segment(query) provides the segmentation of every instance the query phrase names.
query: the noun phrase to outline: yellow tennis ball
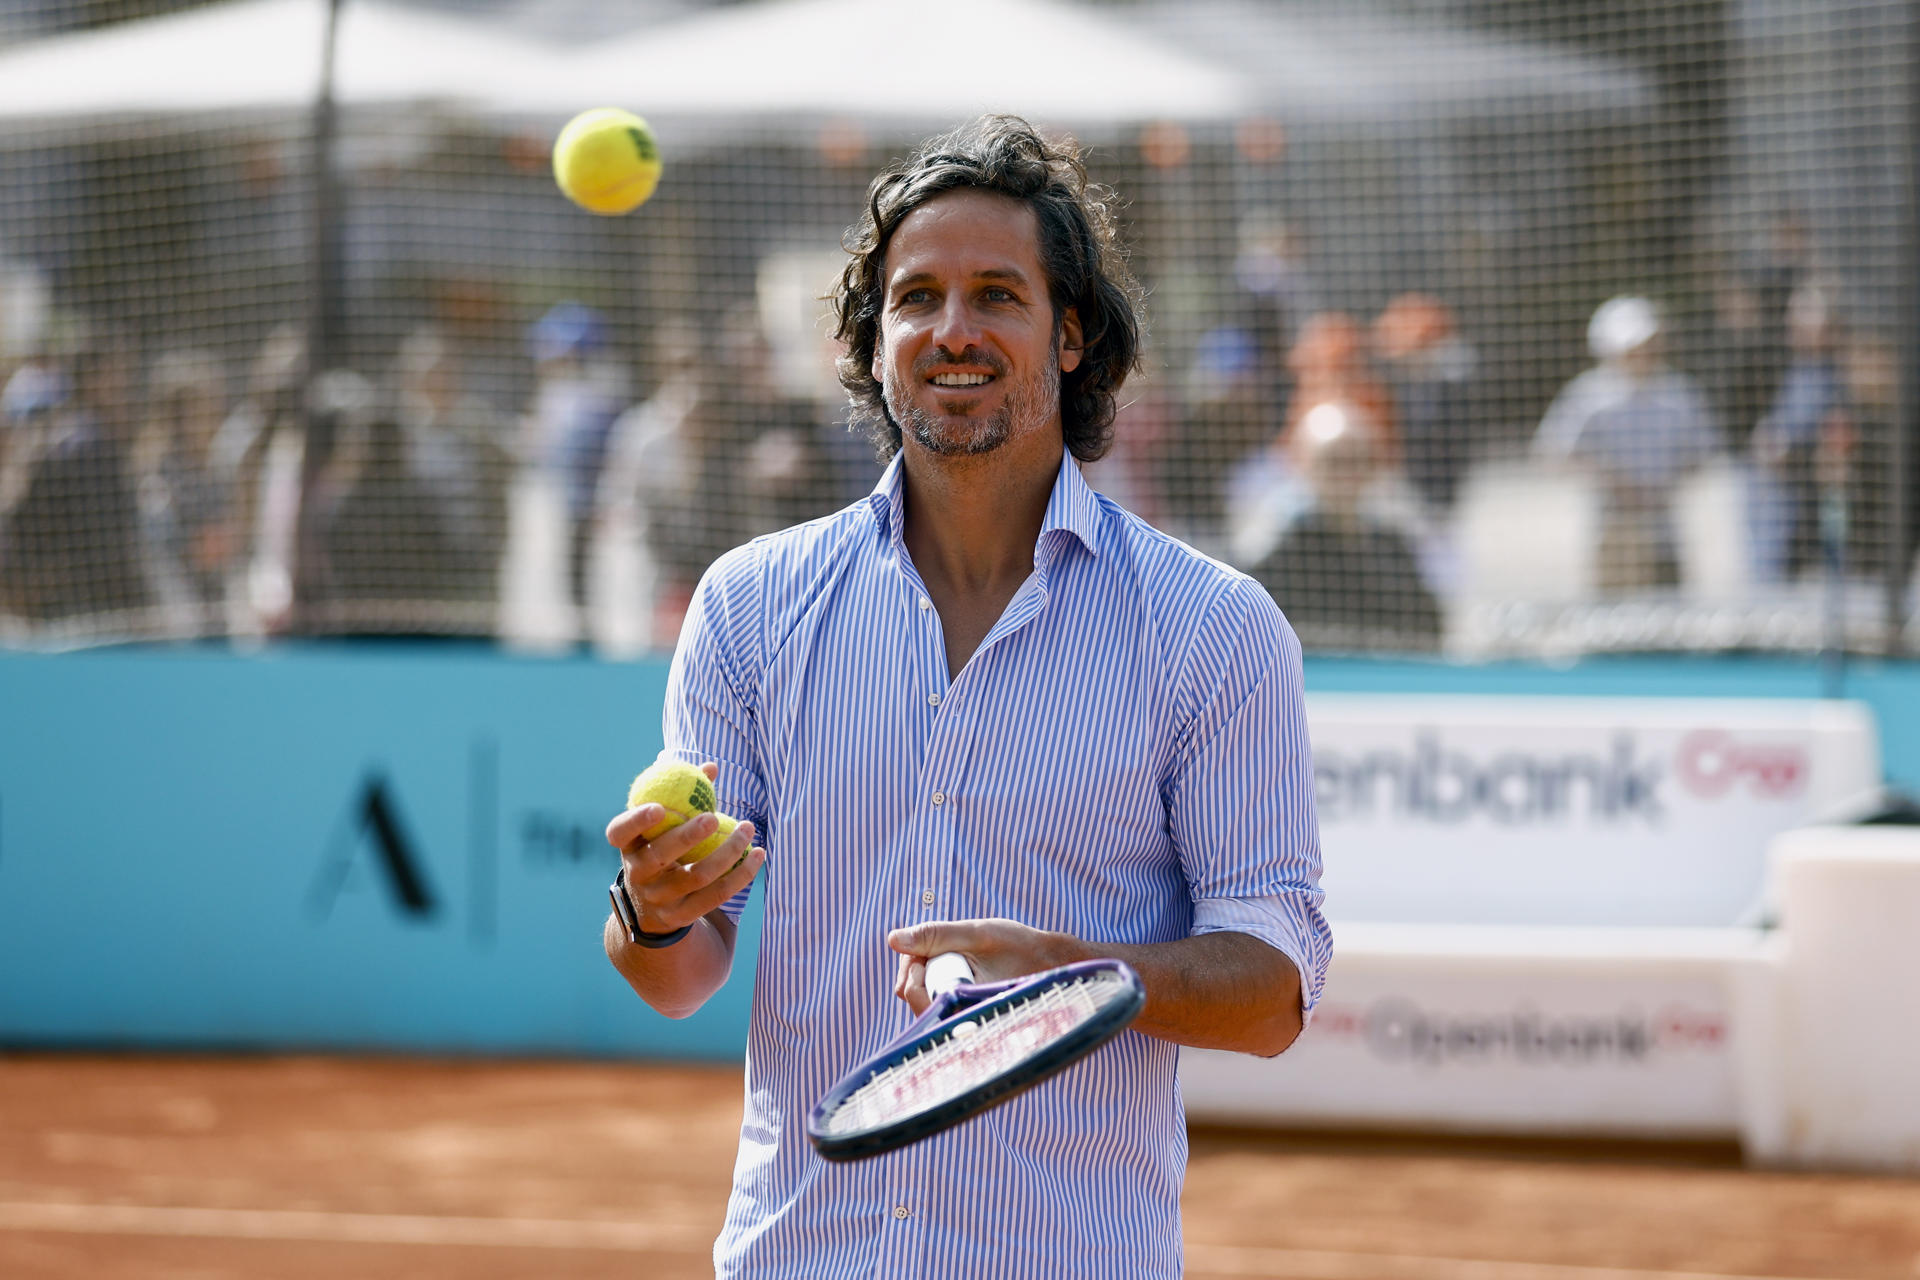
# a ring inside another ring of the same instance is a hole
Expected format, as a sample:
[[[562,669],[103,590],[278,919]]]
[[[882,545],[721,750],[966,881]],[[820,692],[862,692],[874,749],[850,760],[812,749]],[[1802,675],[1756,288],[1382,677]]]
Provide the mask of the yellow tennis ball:
[[[702,813],[715,812],[718,823],[716,830],[679,860],[684,865],[691,865],[714,851],[738,825],[737,820],[727,815],[717,813],[717,799],[711,782],[701,768],[676,760],[661,760],[639,774],[630,787],[627,800],[629,809],[650,803],[659,804],[667,811],[663,820],[641,833],[644,839],[651,840]]]
[[[579,206],[594,213],[609,216],[628,213],[652,196],[663,170],[654,135],[642,118],[619,108],[603,107],[581,112],[564,127],[554,144],[553,163],[555,178],[561,190]]]

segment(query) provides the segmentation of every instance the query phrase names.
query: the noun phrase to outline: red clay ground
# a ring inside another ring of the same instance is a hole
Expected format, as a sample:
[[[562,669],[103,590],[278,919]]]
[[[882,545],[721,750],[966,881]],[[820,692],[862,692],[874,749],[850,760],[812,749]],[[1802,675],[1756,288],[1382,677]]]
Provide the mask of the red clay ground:
[[[477,1280],[525,1276],[678,1280],[711,1277],[708,1249],[722,1212],[739,1114],[738,1070],[548,1063],[466,1063],[317,1059],[206,1059],[0,1055],[0,1276],[12,1280],[251,1280],[255,1277]],[[1692,1280],[1720,1276],[1900,1280],[1920,1278],[1920,1180],[1742,1170],[1730,1150],[1584,1148],[1198,1132],[1185,1196],[1189,1276],[1367,1280]]]

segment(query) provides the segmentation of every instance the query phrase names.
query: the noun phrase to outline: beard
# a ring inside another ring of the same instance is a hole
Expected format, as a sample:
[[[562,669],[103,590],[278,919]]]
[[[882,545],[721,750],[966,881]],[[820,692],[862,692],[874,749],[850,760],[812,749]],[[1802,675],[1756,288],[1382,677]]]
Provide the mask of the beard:
[[[1039,370],[1011,386],[1000,407],[990,414],[941,413],[917,403],[899,386],[890,367],[883,369],[883,399],[889,416],[898,429],[931,454],[948,457],[978,456],[994,452],[1014,437],[1046,422],[1059,409],[1061,374],[1056,350]],[[915,369],[915,378],[923,378],[947,365],[965,363],[989,365],[998,377],[1005,377],[1005,366],[997,360],[984,360],[968,352],[959,361],[934,359]]]

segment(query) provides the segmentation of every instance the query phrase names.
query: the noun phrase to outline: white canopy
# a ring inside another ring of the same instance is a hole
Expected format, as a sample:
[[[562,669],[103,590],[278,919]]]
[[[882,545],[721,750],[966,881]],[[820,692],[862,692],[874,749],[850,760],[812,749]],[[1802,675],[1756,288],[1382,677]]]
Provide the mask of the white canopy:
[[[326,0],[235,0],[162,17],[50,38],[0,50],[0,118],[67,119],[287,111],[311,105],[320,84]],[[490,99],[496,85],[519,75],[541,78],[555,51],[521,33],[470,18],[371,0],[344,0],[336,56],[336,99],[345,106],[431,101],[475,102]]]
[[[1231,118],[1254,102],[1248,78],[1196,54],[1183,53],[1096,8],[1063,0],[975,0],[953,7],[899,0],[765,0],[718,10],[591,47],[546,78],[531,73],[499,86],[500,106],[563,114],[594,104],[622,105],[653,120],[700,122],[753,120],[796,124],[838,118],[919,125],[950,123],[987,111],[1011,111],[1039,122],[1077,127],[1126,122]]]
[[[1650,105],[1656,96],[1646,77],[1624,65],[1578,52],[1382,12],[1356,0],[1283,6],[1251,0],[1165,0],[1131,12],[1136,29],[1169,46],[1233,66],[1254,80],[1258,108],[1285,121],[1419,119],[1435,115],[1548,110],[1632,110]]]

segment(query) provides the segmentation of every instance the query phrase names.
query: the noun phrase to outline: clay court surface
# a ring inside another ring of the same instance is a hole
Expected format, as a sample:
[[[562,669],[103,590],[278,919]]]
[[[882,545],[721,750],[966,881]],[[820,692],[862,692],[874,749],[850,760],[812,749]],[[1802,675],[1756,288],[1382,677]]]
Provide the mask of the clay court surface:
[[[285,1277],[441,1278],[558,1277],[688,1280],[711,1275],[707,1250],[721,1218],[739,1113],[737,1070],[561,1063],[459,1063],[319,1058],[197,1059],[0,1055],[0,1277],[168,1280]],[[1920,1278],[1920,1180],[1751,1171],[1725,1149],[1554,1146],[1199,1131],[1185,1197],[1189,1276],[1531,1280],[1679,1280],[1683,1277]]]

